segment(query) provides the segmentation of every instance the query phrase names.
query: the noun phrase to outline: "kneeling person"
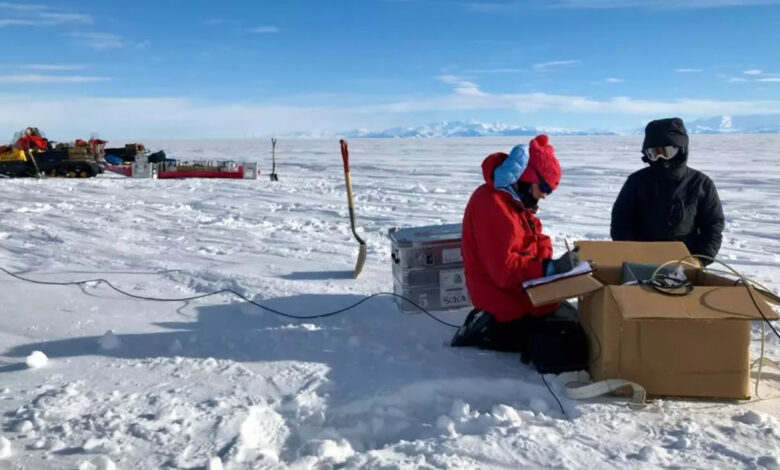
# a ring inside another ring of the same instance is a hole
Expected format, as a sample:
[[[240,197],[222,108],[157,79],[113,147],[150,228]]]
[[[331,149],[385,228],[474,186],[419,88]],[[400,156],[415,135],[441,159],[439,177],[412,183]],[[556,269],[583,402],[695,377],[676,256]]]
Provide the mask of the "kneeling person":
[[[523,145],[515,146],[509,154],[501,153],[491,154],[481,163],[485,182],[473,192],[465,210],[462,228],[462,252],[468,291],[475,308],[452,340],[452,346],[476,346],[495,350],[528,352],[540,320],[559,310],[558,304],[535,308],[522,286],[523,281],[570,270],[578,263],[575,249],[554,260],[551,239],[542,232],[542,224],[536,216],[539,201],[546,198],[558,186],[561,176],[561,168],[546,135],[539,135],[530,142],[528,153]]]

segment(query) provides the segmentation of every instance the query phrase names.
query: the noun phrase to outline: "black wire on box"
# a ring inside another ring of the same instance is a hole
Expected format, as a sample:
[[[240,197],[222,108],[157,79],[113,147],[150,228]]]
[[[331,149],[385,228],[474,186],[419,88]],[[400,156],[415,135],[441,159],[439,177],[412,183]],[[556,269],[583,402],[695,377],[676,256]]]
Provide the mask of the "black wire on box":
[[[302,316],[290,314],[262,305],[233,290],[228,288],[188,297],[170,298],[159,298],[136,295],[125,291],[115,286],[108,280],[101,278],[77,281],[42,281],[23,277],[13,273],[0,266],[1,270],[10,276],[23,281],[43,285],[56,285],[61,286],[74,285],[81,286],[92,283],[103,284],[121,294],[135,299],[160,302],[183,302],[195,300],[220,294],[231,294],[259,308],[283,317],[302,320],[324,318],[334,316],[348,311],[373,298],[381,296],[391,296],[399,298],[410,304],[436,321],[452,328],[459,328],[459,326],[440,319],[413,301],[401,295],[388,292],[381,292],[372,294],[346,307],[334,311],[308,316]]]
[[[689,294],[693,291],[693,284],[687,280],[682,280],[666,275],[660,275],[662,276],[657,276],[647,281],[643,285],[649,286],[661,294],[669,296],[685,296]],[[682,292],[676,290],[682,288],[686,289]]]

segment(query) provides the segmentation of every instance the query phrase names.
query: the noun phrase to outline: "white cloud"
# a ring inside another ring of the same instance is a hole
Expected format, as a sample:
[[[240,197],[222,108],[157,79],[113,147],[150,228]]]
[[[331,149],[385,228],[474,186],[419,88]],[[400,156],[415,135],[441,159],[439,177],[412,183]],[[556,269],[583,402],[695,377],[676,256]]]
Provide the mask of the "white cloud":
[[[701,69],[695,68],[678,68],[674,70],[674,71],[678,73],[696,73],[701,72]]]
[[[591,9],[635,8],[658,9],[699,9],[746,6],[755,5],[773,5],[780,4],[780,0],[687,0],[683,1],[675,0],[550,0],[549,6],[557,7]]]
[[[760,75],[764,72],[762,70],[758,69],[751,69],[743,71],[743,74],[748,75]]]
[[[452,75],[442,75],[437,78],[441,81],[448,84],[454,85],[454,92],[459,95],[478,96],[484,95],[484,94],[475,83],[469,81],[463,80],[456,76]]]
[[[412,96],[384,102],[378,97],[317,100],[307,98],[285,104],[241,102],[237,103],[213,103],[177,97],[121,98],[71,97],[31,95],[0,95],[0,135],[15,130],[20,122],[37,122],[38,126],[61,135],[83,135],[87,130],[96,129],[103,135],[123,138],[236,137],[251,135],[288,134],[298,131],[317,132],[337,132],[356,127],[379,128],[430,112],[441,114],[456,111],[488,111],[499,110],[530,114],[538,112],[571,113],[633,119],[650,115],[682,115],[763,114],[780,112],[780,101],[762,100],[731,101],[681,98],[666,100],[650,100],[619,96],[603,99],[594,99],[584,96],[541,93],[490,93],[480,89],[478,84],[453,75],[441,75],[438,80],[452,86],[452,92],[432,97]],[[306,104],[314,102],[344,103],[339,106],[314,106]]]
[[[38,15],[43,21],[49,24],[69,24],[73,23],[78,24],[91,24],[94,22],[94,18],[90,15],[86,14],[66,13],[49,13],[45,12]]]
[[[81,70],[87,67],[81,64],[24,64],[17,67],[28,70],[51,71],[66,71]]]
[[[0,9],[26,11],[44,10],[48,8],[46,5],[36,4],[20,3],[0,2]]]
[[[106,33],[73,32],[68,34],[68,36],[75,38],[78,42],[91,48],[99,51],[124,48],[128,45],[125,40],[116,34]]]
[[[566,67],[571,66],[578,65],[582,62],[579,60],[561,60],[557,61],[553,61],[533,64],[532,67],[536,70],[545,70],[562,67]]]
[[[463,71],[466,73],[475,74],[503,74],[520,73],[526,70],[515,68],[495,68],[493,69],[477,69]]]
[[[748,6],[775,5],[780,4],[780,0],[687,0],[683,1],[677,0],[548,0],[543,5],[539,1],[538,8],[579,9],[618,9],[625,8],[663,10],[700,9]],[[497,1],[469,1],[459,2],[463,7],[471,11],[487,13],[501,13],[527,10],[535,5],[527,0],[507,0]]]
[[[613,84],[623,83],[624,81],[623,79],[610,77],[611,78],[607,78],[600,80],[589,82],[594,85]]]
[[[245,137],[249,135],[284,134],[302,130],[336,132],[354,127],[354,123],[364,123],[369,127],[381,127],[388,122],[383,117],[368,114],[359,110],[336,108],[239,103],[217,104],[172,97],[136,98],[55,97],[0,95],[0,135],[12,134],[19,126],[19,122],[35,122],[38,128],[45,129],[50,135],[77,136],[96,130],[107,138]]]
[[[736,83],[747,82],[748,80],[744,78],[738,77],[733,77],[735,78],[731,78],[727,81],[730,83]]]
[[[22,26],[29,25],[31,26],[39,24],[37,21],[25,19],[0,19],[0,28],[7,26]]]
[[[597,100],[582,96],[549,94],[544,93],[506,94],[491,94],[478,89],[475,84],[468,82],[478,93],[458,93],[458,84],[453,79],[445,82],[456,84],[455,93],[448,96],[418,100],[409,100],[371,107],[371,112],[409,113],[429,111],[476,110],[514,110],[525,113],[544,111],[554,111],[599,114],[633,115],[662,114],[682,114],[703,115],[728,113],[733,114],[755,114],[776,113],[780,111],[780,101],[724,101],[680,98],[673,100],[640,100],[628,97],[615,97],[603,100]]]
[[[282,30],[279,27],[271,25],[264,25],[266,26],[261,26],[251,29],[250,32],[257,34],[271,34],[278,33]]]
[[[69,76],[63,75],[26,74],[19,74],[15,75],[0,75],[0,83],[83,83],[107,81],[111,79],[107,77],[91,76],[73,75]]]
[[[759,82],[770,82],[775,83],[780,82],[780,77],[767,77],[763,78],[760,78],[755,81]]]
[[[12,3],[6,3],[0,2],[0,10],[15,10],[20,17],[0,19],[0,27],[11,26],[41,26],[52,25],[75,24],[92,24],[95,18],[90,14],[53,12],[43,5],[31,5]]]

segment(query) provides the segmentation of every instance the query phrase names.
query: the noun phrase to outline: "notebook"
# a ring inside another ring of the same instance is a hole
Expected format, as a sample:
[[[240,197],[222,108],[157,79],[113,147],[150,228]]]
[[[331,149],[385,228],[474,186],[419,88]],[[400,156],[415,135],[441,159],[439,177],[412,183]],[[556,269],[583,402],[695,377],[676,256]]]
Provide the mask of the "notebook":
[[[522,286],[526,289],[556,281],[560,279],[568,278],[586,274],[593,272],[596,269],[587,261],[580,261],[580,263],[571,270],[566,272],[532,279],[523,282]]]

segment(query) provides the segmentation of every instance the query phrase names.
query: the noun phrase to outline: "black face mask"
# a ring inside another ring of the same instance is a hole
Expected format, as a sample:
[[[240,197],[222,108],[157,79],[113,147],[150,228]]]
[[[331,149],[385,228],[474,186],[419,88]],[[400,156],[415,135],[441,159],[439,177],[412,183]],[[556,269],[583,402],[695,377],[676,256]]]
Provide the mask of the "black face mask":
[[[520,197],[523,204],[527,209],[534,209],[538,208],[538,199],[533,197],[531,193],[531,184],[526,182],[518,181],[515,185],[515,189]]]

